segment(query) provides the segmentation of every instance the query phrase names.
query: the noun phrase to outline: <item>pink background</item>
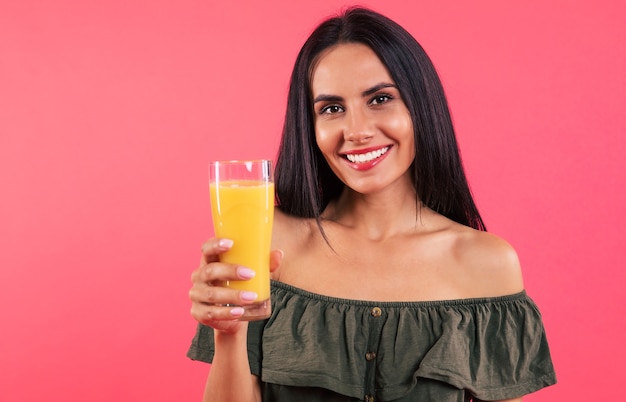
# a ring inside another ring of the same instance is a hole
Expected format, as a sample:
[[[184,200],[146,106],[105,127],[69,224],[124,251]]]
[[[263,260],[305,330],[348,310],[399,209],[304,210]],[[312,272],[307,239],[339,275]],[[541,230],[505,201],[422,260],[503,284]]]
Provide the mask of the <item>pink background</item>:
[[[184,357],[195,326],[189,314],[189,275],[198,264],[200,243],[211,235],[207,174],[207,161],[218,158],[274,157],[283,118],[288,77],[298,49],[315,24],[347,3],[339,1],[220,1],[168,0],[140,1],[1,0],[0,9],[0,317],[0,402],[60,401],[199,401],[208,367]],[[623,383],[625,321],[624,268],[626,101],[626,3],[622,1],[441,1],[372,0],[360,2],[396,19],[419,39],[435,62],[448,93],[466,167],[478,204],[490,230],[509,240],[518,250],[525,272],[526,288],[542,309],[560,384],[525,398],[529,401],[615,400]]]

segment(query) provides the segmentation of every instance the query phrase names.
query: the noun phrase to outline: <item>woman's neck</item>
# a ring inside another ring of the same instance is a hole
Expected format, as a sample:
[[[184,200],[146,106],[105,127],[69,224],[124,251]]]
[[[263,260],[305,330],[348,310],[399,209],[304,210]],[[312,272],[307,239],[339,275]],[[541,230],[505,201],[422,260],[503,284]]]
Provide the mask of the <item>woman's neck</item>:
[[[364,194],[358,193],[346,187],[340,197],[329,204],[322,215],[322,221],[330,221],[352,229],[371,240],[378,241],[402,234],[415,233],[416,229],[421,225],[420,218],[424,208],[421,204],[412,185],[395,187],[373,194]]]

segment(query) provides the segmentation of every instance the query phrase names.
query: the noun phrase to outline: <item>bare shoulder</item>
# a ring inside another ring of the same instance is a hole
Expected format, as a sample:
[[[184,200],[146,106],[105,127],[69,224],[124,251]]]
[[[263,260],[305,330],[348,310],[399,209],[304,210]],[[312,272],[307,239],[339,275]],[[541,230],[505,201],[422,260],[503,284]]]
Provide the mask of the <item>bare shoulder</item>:
[[[272,232],[272,250],[281,250],[283,255],[279,267],[272,272],[272,279],[282,281],[289,272],[293,273],[293,267],[298,267],[297,258],[304,254],[314,235],[313,229],[316,228],[315,219],[309,219],[301,218],[289,215],[276,208],[274,211],[274,226]]]
[[[290,256],[300,252],[302,248],[306,246],[310,241],[315,223],[315,219],[308,219],[291,216],[276,208],[274,214],[272,241],[272,248],[282,250],[284,254]]]
[[[505,240],[493,234],[465,227],[458,230],[458,236],[455,245],[455,255],[469,273],[468,282],[473,288],[471,293],[477,296],[497,296],[517,293],[524,289],[521,267],[517,253],[513,247]]]
[[[295,242],[298,242],[310,235],[311,220],[292,216],[289,215],[276,208],[274,213],[273,232],[273,247],[278,248],[285,247]]]

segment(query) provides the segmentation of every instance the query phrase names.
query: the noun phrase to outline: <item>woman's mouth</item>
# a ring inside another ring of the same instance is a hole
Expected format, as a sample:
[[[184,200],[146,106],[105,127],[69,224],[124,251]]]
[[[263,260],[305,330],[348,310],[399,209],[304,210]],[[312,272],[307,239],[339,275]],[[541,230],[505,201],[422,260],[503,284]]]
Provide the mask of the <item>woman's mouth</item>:
[[[381,148],[369,150],[362,150],[357,152],[353,152],[347,153],[343,155],[345,159],[349,162],[352,167],[358,170],[366,170],[371,168],[375,166],[380,161],[384,158],[383,157],[392,146],[386,146]]]
[[[383,155],[388,151],[390,147],[388,146],[383,148],[365,153],[357,154],[346,154],[346,158],[353,163],[363,163],[372,161],[379,158]]]

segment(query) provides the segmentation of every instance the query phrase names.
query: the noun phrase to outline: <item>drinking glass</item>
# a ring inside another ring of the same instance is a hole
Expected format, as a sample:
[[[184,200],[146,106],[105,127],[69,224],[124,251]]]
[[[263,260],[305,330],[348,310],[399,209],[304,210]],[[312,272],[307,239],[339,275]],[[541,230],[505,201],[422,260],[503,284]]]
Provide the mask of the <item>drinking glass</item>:
[[[254,292],[259,296],[253,304],[242,305],[245,314],[239,319],[248,321],[266,319],[271,313],[270,290],[270,273],[269,266],[274,206],[274,186],[271,160],[237,160],[233,161],[215,161],[210,163],[210,192],[212,216],[216,237],[232,239],[233,243],[232,248],[220,255],[220,261],[249,268],[255,271],[256,275],[251,280],[240,280],[227,281],[222,285],[235,289]]]

